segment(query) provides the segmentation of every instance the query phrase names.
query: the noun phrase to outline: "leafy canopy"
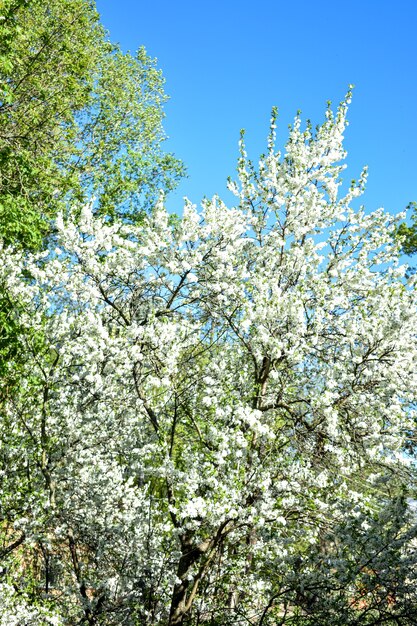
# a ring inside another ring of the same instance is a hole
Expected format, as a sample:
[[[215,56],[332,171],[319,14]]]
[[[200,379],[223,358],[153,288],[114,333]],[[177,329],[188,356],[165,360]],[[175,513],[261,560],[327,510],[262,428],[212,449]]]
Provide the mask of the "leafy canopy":
[[[108,41],[93,3],[88,0],[3,0],[0,4],[0,232],[5,242],[32,249],[45,246],[44,239],[58,210],[93,196],[97,196],[97,207],[103,215],[117,215],[137,219],[155,200],[159,189],[172,190],[184,172],[181,162],[161,149],[164,136],[162,126],[164,101],[163,78],[154,61],[141,48],[135,56],[122,53],[118,47]]]

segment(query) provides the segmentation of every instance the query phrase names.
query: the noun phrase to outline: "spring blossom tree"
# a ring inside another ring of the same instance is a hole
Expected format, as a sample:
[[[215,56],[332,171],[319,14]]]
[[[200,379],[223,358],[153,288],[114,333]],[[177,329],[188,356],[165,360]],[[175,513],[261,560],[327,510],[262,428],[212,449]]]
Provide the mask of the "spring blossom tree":
[[[56,221],[57,249],[31,254],[5,247],[1,250],[0,279],[18,305],[13,312],[21,332],[20,386],[10,394],[3,388],[5,412],[1,425],[1,551],[6,599],[0,624],[10,624],[11,605],[27,611],[26,624],[150,625],[209,624],[343,624],[416,623],[414,522],[407,505],[412,480],[411,454],[417,374],[415,294],[398,262],[399,244],[393,236],[397,219],[381,210],[370,213],[354,208],[365,184],[366,172],[342,194],[341,189],[348,96],[334,115],[329,107],[324,122],[315,132],[296,118],[283,156],[274,147],[275,112],[267,152],[256,169],[247,158],[242,138],[237,183],[229,182],[237,204],[230,209],[217,197],[204,201],[200,211],[187,200],[180,220],[169,217],[162,198],[141,226],[96,216],[90,205]]]

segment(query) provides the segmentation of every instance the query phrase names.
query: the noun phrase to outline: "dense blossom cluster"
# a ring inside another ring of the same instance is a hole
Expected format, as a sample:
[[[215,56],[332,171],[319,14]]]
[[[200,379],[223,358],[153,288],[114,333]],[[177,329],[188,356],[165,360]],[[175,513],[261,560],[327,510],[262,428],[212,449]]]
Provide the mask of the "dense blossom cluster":
[[[237,205],[229,209],[218,197],[204,201],[201,211],[187,201],[181,219],[171,219],[162,199],[140,227],[98,218],[90,206],[57,220],[55,249],[31,257],[7,248],[1,251],[0,275],[12,298],[20,304],[14,313],[21,329],[20,344],[25,357],[12,393],[3,388],[1,491],[3,557],[8,597],[39,611],[38,624],[130,625],[161,624],[375,624],[396,615],[407,625],[417,620],[416,573],[412,547],[415,529],[407,507],[407,490],[412,483],[411,450],[417,385],[416,296],[397,260],[399,247],[394,238],[395,219],[381,210],[368,214],[354,207],[367,175],[340,194],[347,101],[333,115],[328,108],[325,121],[314,134],[296,118],[284,156],[274,151],[274,115],[268,150],[256,169],[247,158],[242,141],[238,183],[230,183]]]

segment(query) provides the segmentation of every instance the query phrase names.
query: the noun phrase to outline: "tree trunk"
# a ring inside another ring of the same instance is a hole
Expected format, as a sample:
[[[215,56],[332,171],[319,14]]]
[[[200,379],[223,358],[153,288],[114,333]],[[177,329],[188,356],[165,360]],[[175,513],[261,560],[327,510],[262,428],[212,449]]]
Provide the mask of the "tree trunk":
[[[190,610],[197,586],[198,581],[192,582],[192,590],[188,597],[187,594],[191,582],[188,578],[189,573],[193,565],[197,563],[210,546],[210,541],[208,540],[194,547],[190,536],[185,535],[181,539],[181,549],[182,555],[179,561],[177,572],[177,578],[181,581],[174,586],[171,603],[168,626],[181,626],[184,622],[185,615]]]

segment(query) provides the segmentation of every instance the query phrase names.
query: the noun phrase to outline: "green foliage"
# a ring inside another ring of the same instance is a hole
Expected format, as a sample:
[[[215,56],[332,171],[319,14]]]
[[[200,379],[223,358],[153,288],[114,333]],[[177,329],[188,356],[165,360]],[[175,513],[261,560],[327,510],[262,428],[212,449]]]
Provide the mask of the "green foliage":
[[[401,238],[403,251],[406,254],[411,255],[417,252],[417,202],[410,202],[406,209],[412,210],[411,220],[413,221],[411,227],[404,223],[400,224],[397,230],[397,236]]]
[[[26,248],[40,247],[48,229],[48,221],[58,209],[57,192],[66,176],[57,160],[57,155],[70,152],[74,112],[85,106],[93,86],[92,71],[98,60],[97,48],[104,35],[91,4],[81,0],[68,1],[55,0],[46,4],[38,0],[4,0],[1,6],[0,39],[0,78],[1,84],[0,109],[0,200],[1,234],[6,244],[19,244]]]
[[[164,138],[162,128],[164,95],[162,74],[156,67],[155,61],[148,57],[144,48],[140,48],[135,57],[120,52],[116,47],[104,55],[95,77],[95,87],[87,107],[76,116],[77,149],[68,161],[68,168],[77,178],[79,196],[84,201],[94,195],[100,213],[112,217],[121,217],[134,222],[155,203],[161,189],[165,192],[172,190],[183,173],[183,167],[173,155],[161,152],[160,145]]]
[[[3,0],[0,6],[0,234],[6,244],[17,244],[30,249],[43,247],[50,228],[50,221],[61,208],[96,196],[98,209],[108,216],[120,215],[136,220],[155,198],[160,190],[170,191],[184,171],[179,161],[161,150],[164,134],[162,129],[163,107],[166,97],[163,91],[163,77],[143,48],[134,56],[125,54],[107,40],[93,3],[89,0]]]

